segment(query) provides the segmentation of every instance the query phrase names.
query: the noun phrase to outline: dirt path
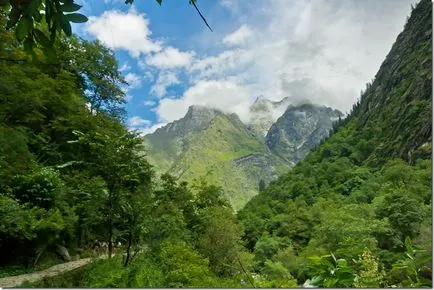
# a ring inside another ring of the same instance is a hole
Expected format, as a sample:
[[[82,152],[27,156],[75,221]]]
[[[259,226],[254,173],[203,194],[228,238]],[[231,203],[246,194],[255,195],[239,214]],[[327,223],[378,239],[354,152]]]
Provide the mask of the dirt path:
[[[31,273],[14,276],[7,277],[3,278],[0,278],[0,288],[12,287],[16,287],[20,285],[25,281],[35,282],[44,278],[48,277],[52,277],[84,266],[91,262],[91,257],[65,263],[59,264],[43,270]]]

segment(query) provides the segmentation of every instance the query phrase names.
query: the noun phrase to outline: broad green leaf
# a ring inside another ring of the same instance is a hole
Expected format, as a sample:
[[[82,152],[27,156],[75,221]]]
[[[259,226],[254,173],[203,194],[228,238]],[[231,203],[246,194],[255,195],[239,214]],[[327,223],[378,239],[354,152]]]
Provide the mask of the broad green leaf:
[[[414,260],[414,258],[407,252],[405,253],[407,256],[408,257],[412,260]]]
[[[411,239],[407,236],[405,239],[405,245],[407,252],[412,254],[413,252],[412,244],[411,243]]]
[[[88,21],[88,18],[85,16],[81,14],[75,13],[70,13],[72,14],[67,14],[65,15],[65,19],[71,22],[76,23],[83,23]]]
[[[71,36],[72,34],[72,30],[71,25],[64,15],[61,14],[57,14],[57,19],[60,25],[60,26],[64,32],[67,36]]]
[[[6,29],[9,29],[13,27],[18,22],[20,15],[20,14],[19,10],[13,7],[9,14],[9,19],[6,26]]]
[[[24,50],[28,52],[34,51],[33,50],[33,39],[30,34],[26,39],[23,44],[24,46]]]
[[[331,252],[331,256],[336,263],[337,260],[334,254]]]
[[[24,14],[28,15],[32,15],[39,10],[38,9],[38,8],[41,3],[41,0],[33,0],[29,2],[29,3],[25,9],[25,13]]]
[[[19,22],[16,29],[16,36],[19,41],[21,41],[29,34],[31,27],[31,21],[30,19],[26,17],[22,17]]]
[[[65,4],[61,6],[61,10],[64,12],[74,12],[79,10],[82,6],[74,3],[65,3]]]
[[[33,16],[34,18],[37,22],[41,22],[42,18],[42,16],[40,12],[38,11],[37,10]]]
[[[42,46],[46,48],[47,47],[51,47],[51,43],[50,41],[41,30],[37,29],[35,29],[34,32],[36,37],[38,41]]]

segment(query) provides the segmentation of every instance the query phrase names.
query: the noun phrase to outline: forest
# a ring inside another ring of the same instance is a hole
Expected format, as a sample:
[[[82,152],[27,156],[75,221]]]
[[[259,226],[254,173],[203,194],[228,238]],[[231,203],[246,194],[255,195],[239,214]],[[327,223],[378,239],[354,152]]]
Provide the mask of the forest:
[[[219,187],[200,179],[193,183],[182,182],[167,174],[158,176],[148,162],[141,135],[127,128],[124,87],[128,85],[121,73],[114,52],[98,41],[87,41],[75,35],[58,37],[53,45],[56,55],[54,60],[42,49],[35,47],[30,56],[12,30],[7,29],[8,13],[5,7],[0,8],[0,278],[33,272],[64,261],[92,257],[92,262],[83,267],[61,275],[36,282],[25,282],[22,287],[38,287],[229,288],[295,288],[307,283],[316,287],[432,287],[432,6],[430,0],[422,0],[415,8],[372,83],[368,84],[349,115],[335,123],[332,134],[292,169],[265,188],[236,213]],[[93,249],[96,241],[107,242],[108,257],[99,259]]]

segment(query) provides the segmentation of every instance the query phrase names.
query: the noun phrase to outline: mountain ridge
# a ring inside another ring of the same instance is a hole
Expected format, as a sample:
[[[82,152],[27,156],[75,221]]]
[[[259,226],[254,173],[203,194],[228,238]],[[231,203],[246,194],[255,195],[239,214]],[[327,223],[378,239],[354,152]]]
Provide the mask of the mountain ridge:
[[[203,106],[191,105],[184,117],[168,124],[143,138],[149,162],[154,165],[158,172],[163,173],[167,172],[179,179],[191,182],[203,177],[210,182],[221,186],[235,209],[241,208],[248,200],[259,192],[259,186],[261,182],[266,185],[291,168],[310,148],[298,154],[294,161],[290,158],[282,158],[276,151],[269,148],[264,135],[247,124],[243,123],[236,114],[226,114],[219,110]],[[258,108],[263,117],[261,121],[269,122],[273,113],[269,108],[274,106],[278,110],[285,108],[284,114],[288,110],[308,108],[314,108],[312,114],[320,113],[320,108],[324,108],[328,112],[336,111],[324,106],[307,104],[299,106],[289,105],[289,98],[285,98],[278,102],[274,102],[259,96],[253,105],[253,111]],[[325,125],[318,124],[324,117],[318,117],[316,123],[310,125],[309,133],[314,130],[316,126],[323,131],[332,128],[330,118]],[[313,145],[317,144],[326,134],[316,134],[309,139]],[[304,126],[301,119],[294,120],[298,128]],[[259,107],[264,104],[263,108]]]

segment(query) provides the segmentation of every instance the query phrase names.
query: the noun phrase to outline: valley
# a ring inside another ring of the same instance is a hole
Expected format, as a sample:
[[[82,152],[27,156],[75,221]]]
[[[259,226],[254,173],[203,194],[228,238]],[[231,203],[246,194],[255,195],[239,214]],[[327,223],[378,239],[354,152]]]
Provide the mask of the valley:
[[[0,287],[57,288],[432,288],[433,179],[432,146],[433,53],[432,46],[433,5],[430,0],[334,1],[262,1],[108,1],[77,4],[75,0],[0,1]]]
[[[264,98],[259,98],[250,107],[252,122],[246,125],[234,114],[226,114],[215,109],[198,106],[192,106],[183,118],[167,125],[144,137],[145,151],[151,164],[155,166],[157,172],[170,174],[180,179],[191,183],[202,179],[214,185],[221,186],[235,210],[239,210],[254,196],[258,193],[260,183],[268,184],[287,171],[298,161],[302,159],[330,133],[333,121],[337,121],[343,114],[337,110],[317,105],[304,105],[296,106],[290,105],[290,99],[286,98],[279,102],[272,102]]]

